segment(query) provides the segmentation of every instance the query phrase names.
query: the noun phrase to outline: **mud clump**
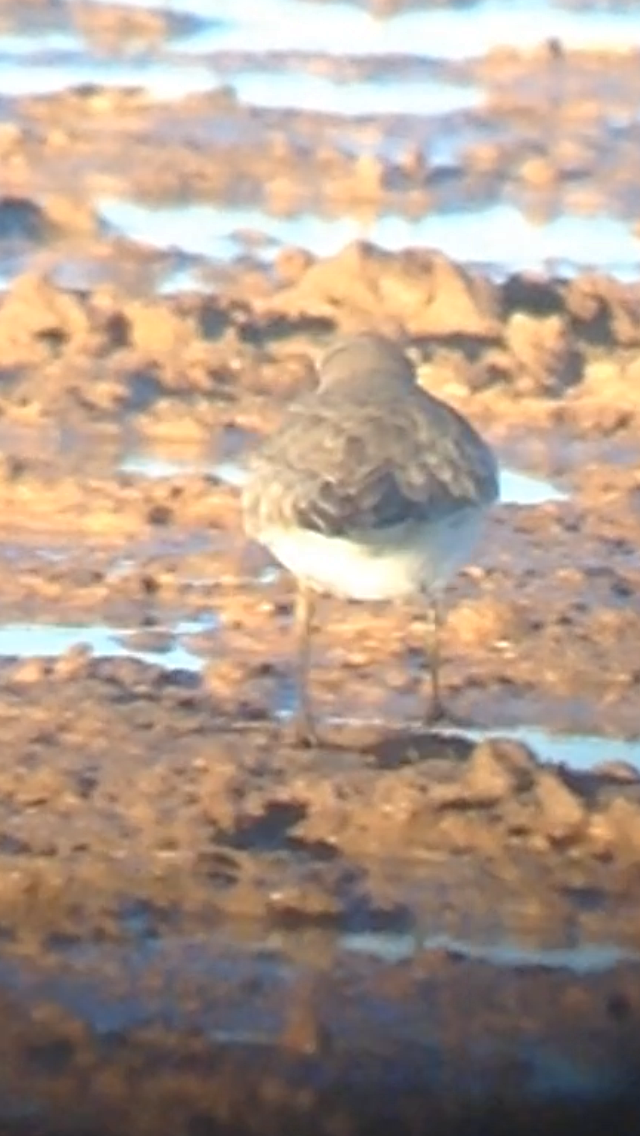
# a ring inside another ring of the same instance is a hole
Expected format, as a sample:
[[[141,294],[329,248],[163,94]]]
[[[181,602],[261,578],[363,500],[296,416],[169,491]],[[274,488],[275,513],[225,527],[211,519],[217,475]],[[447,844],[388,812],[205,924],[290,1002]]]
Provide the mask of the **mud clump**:
[[[44,212],[33,202],[27,199],[8,197],[0,197],[0,242],[20,240],[28,240],[33,242],[42,241],[50,235],[50,230]],[[5,145],[7,137],[5,133]]]
[[[518,381],[524,394],[528,391],[535,392],[551,383],[550,393],[562,391],[580,381],[581,375],[581,364],[579,352],[575,349],[567,324],[560,316],[534,317],[521,312],[515,312],[506,325],[505,337],[507,346],[514,358],[518,369]]]
[[[525,747],[507,739],[499,740],[478,744],[472,752],[465,778],[465,784],[471,800],[483,801],[487,804],[496,803],[521,791],[525,791],[531,788],[535,779],[535,760],[531,752]]]
[[[42,668],[5,664],[0,697],[9,760],[1,777],[7,878],[3,919],[8,928],[11,909],[21,912],[13,933],[39,928],[38,935],[65,933],[71,910],[83,910],[83,925],[127,935],[116,912],[134,901],[172,910],[174,922],[201,918],[204,902],[212,920],[246,917],[268,921],[348,928],[354,920],[392,928],[412,925],[423,917],[409,881],[417,874],[434,872],[445,887],[448,873],[440,857],[462,856],[478,866],[489,863],[495,879],[509,889],[541,859],[547,887],[560,894],[570,876],[608,891],[634,879],[640,870],[634,827],[640,820],[640,781],[620,781],[540,765],[530,750],[504,737],[471,747],[465,738],[336,731],[318,752],[297,751],[269,725],[243,720],[243,710],[223,708],[221,687],[217,704],[198,675],[128,659],[102,660],[79,648]],[[389,869],[396,863],[406,882],[390,889]],[[229,674],[229,681],[249,692],[252,678]],[[49,896],[46,907],[29,899],[33,889]],[[136,764],[135,793],[130,778],[131,762]],[[635,928],[632,911],[623,918]]]
[[[514,1132],[530,1133],[532,1121],[567,1125],[583,1106],[581,1084],[589,1085],[595,1114],[624,1118],[636,1082],[637,908],[619,900],[639,887],[640,779],[614,770],[581,774],[540,764],[530,749],[504,736],[473,745],[464,736],[410,735],[352,728],[335,729],[318,751],[298,750],[271,726],[225,714],[195,676],[129,660],[101,660],[77,650],[40,671],[4,664],[0,689],[5,755],[0,786],[3,955],[0,974],[10,1024],[3,1033],[0,1096],[37,1101],[42,1132],[54,1110],[91,1115],[95,1133],[167,1131],[181,1125],[231,1123],[239,1131],[270,1131],[293,1119],[311,1132],[370,1132],[381,1109],[404,1131],[461,1132],[472,1116],[489,1125],[497,1103]],[[588,935],[594,943],[594,970],[581,972],[544,945]],[[560,1050],[562,1081],[554,1080],[553,1099],[539,1089],[539,1061],[554,1074]],[[465,927],[489,927],[495,930],[473,947],[465,943]],[[501,941],[524,942],[521,965],[508,966],[509,949]],[[480,1079],[471,1097],[464,1088],[470,1067]],[[425,1079],[424,1048],[440,1058]],[[611,939],[627,946],[607,963]],[[502,1043],[483,1049],[488,1034]],[[533,1043],[540,1058],[527,1061]]]
[[[413,336],[464,334],[489,338],[497,333],[497,294],[488,282],[473,277],[438,253],[409,252],[401,255],[390,254],[366,243],[354,243],[335,257],[319,261],[309,267],[292,287],[276,294],[270,304],[274,310],[291,316],[324,317],[337,321],[345,311],[350,321],[389,321],[389,330],[403,330]]]
[[[187,34],[198,29],[200,21],[186,14],[125,7],[115,4],[106,4],[96,7],[90,4],[80,4],[74,9],[73,20],[75,27],[92,45],[102,51],[117,53],[121,51],[160,48],[168,37]]]
[[[481,425],[487,422],[497,438],[515,436],[526,420],[539,429],[535,461],[550,463],[558,458],[549,430],[574,438],[633,439],[638,419],[634,312],[640,303],[629,285],[610,316],[599,305],[611,304],[606,281],[590,283],[589,306],[576,309],[575,284],[531,287],[514,279],[499,286],[454,264],[441,254],[421,252],[392,254],[365,244],[353,244],[333,258],[289,262],[292,282],[262,281],[252,292],[231,283],[228,292],[213,298],[193,294],[172,298],[139,299],[110,286],[76,291],[56,285],[50,274],[25,273],[7,292],[0,306],[0,342],[3,351],[1,404],[6,420],[35,423],[58,418],[74,430],[101,423],[121,428],[130,426],[171,437],[203,434],[214,425],[276,422],[280,404],[308,387],[312,365],[333,333],[374,327],[402,338],[412,347],[423,383],[452,401]]]

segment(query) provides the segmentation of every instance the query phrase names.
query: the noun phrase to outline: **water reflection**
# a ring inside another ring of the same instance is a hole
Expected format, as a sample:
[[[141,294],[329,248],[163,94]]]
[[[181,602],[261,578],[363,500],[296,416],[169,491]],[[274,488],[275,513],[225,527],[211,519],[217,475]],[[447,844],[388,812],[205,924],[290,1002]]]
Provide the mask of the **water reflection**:
[[[386,213],[367,223],[346,215],[333,218],[310,214],[275,216],[258,209],[232,209],[221,206],[181,205],[151,208],[132,201],[103,198],[97,205],[103,220],[127,238],[160,249],[178,249],[187,254],[229,260],[248,252],[268,262],[273,260],[280,247],[292,244],[320,256],[336,255],[347,243],[363,238],[393,252],[410,247],[436,248],[454,260],[505,272],[550,269],[563,272],[592,267],[622,278],[635,278],[640,271],[640,241],[627,223],[608,216],[559,216],[546,222],[534,223],[513,206],[501,204],[482,209],[431,213],[416,219]],[[243,237],[245,233],[261,235],[259,246]]]

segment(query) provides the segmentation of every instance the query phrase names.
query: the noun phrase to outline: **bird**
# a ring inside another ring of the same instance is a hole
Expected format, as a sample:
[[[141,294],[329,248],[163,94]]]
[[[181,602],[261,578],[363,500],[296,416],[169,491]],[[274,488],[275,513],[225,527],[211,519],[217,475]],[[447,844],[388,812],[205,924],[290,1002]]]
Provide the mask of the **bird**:
[[[362,602],[392,601],[412,597],[421,599],[426,620],[427,650],[425,724],[432,724],[446,716],[440,685],[441,596],[446,583],[470,558],[486,513],[499,497],[498,462],[491,447],[458,411],[421,387],[408,355],[394,340],[369,332],[337,337],[317,365],[317,386],[288,405],[279,426],[258,446],[249,459],[242,496],[244,532],[267,549],[296,580],[294,622],[297,651],[298,708],[294,719],[294,737],[301,744],[318,745],[319,739],[310,692],[311,637],[316,598],[320,593]]]

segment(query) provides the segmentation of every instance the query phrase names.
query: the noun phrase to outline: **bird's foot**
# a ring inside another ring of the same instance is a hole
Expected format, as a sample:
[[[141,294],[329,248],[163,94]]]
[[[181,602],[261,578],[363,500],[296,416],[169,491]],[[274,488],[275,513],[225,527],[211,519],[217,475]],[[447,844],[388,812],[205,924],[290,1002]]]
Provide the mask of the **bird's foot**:
[[[308,714],[300,713],[294,720],[290,731],[292,744],[304,748],[313,748],[319,745],[320,741],[314,720]]]
[[[424,726],[428,728],[436,727],[456,727],[461,729],[470,728],[473,724],[470,720],[453,712],[439,699],[434,699],[429,704],[423,719]]]
[[[423,722],[427,726],[435,725],[444,722],[448,720],[448,713],[445,705],[440,698],[435,695],[429,699],[423,718]]]

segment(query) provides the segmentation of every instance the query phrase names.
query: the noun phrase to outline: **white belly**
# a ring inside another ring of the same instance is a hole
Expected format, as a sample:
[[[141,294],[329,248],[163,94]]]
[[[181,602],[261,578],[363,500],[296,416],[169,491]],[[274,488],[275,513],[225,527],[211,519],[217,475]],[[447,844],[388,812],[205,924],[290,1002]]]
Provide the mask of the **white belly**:
[[[364,601],[388,600],[441,589],[458,569],[467,562],[479,535],[482,513],[481,509],[468,509],[426,525],[406,524],[378,533],[348,538],[328,537],[308,530],[271,528],[259,534],[261,541],[284,567],[315,590],[347,598]]]

